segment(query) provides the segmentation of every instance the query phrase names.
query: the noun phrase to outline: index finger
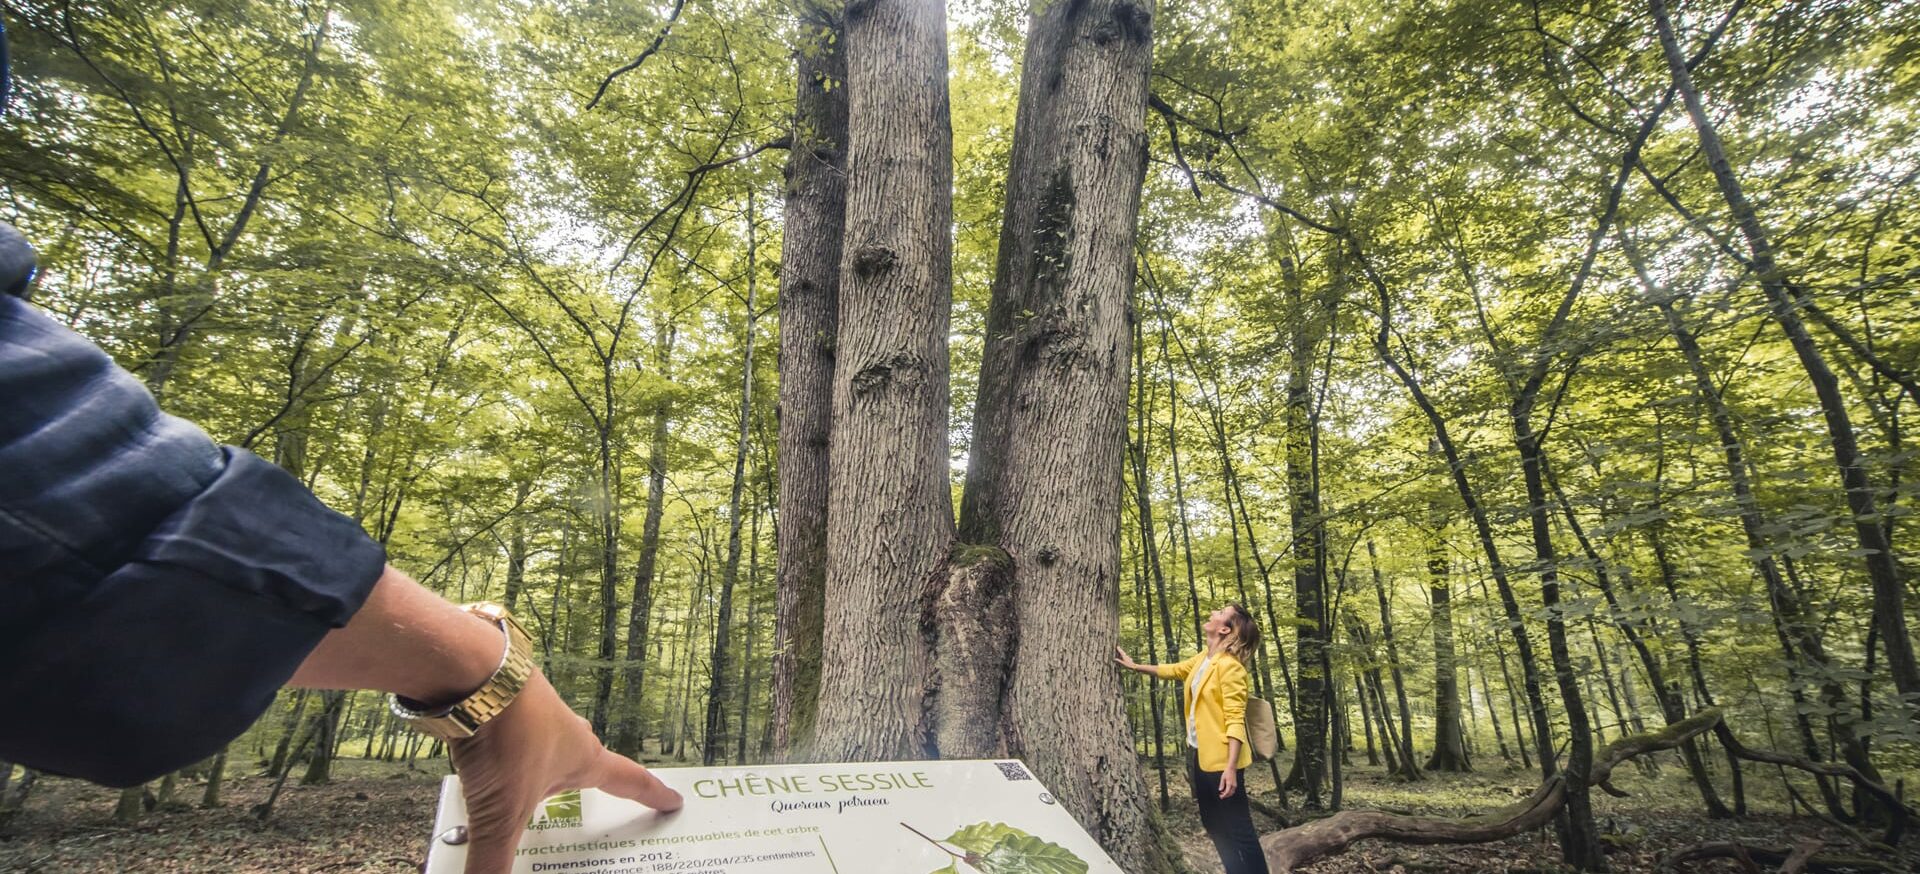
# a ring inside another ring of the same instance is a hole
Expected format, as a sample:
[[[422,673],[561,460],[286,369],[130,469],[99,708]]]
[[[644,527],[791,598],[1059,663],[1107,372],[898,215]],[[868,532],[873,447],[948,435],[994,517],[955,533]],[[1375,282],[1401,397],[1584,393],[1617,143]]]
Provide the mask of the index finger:
[[[635,801],[661,812],[677,811],[685,803],[679,793],[661,781],[647,769],[626,756],[602,748],[594,769],[596,786],[605,792]]]

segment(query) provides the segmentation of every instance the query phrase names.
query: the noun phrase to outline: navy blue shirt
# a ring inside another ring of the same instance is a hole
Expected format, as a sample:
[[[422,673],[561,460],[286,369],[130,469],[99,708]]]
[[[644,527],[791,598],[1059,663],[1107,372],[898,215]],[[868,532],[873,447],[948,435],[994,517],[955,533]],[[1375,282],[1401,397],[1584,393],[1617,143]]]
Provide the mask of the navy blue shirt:
[[[292,476],[244,449],[218,446],[194,425],[161,412],[141,383],[88,341],[16,298],[0,294],[0,759],[120,787],[143,782],[213,754],[252,723],[321,638],[353,616],[384,568],[385,552],[350,519],[327,508]]]

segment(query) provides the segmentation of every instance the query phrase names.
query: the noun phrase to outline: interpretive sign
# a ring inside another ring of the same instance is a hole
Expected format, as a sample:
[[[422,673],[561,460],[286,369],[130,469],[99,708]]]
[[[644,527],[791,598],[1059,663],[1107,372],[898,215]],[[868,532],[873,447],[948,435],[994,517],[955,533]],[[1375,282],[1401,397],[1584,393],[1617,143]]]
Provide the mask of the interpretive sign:
[[[661,815],[635,803],[594,790],[567,793],[547,800],[528,825],[514,864],[514,874],[967,874],[1123,874],[1116,865],[1020,761],[925,761],[921,762],[656,769],[652,772],[687,799],[683,810]],[[461,874],[467,851],[458,836],[467,816],[457,776],[444,780],[426,874]]]

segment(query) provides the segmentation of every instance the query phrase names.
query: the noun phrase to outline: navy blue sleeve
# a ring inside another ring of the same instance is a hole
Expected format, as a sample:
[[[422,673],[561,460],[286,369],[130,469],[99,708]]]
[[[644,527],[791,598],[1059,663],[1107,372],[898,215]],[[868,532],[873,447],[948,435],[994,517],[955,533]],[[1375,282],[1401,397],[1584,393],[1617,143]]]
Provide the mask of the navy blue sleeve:
[[[17,299],[0,294],[0,759],[111,785],[137,784],[211,755],[249,726],[323,636],[352,617],[385,567],[385,552],[350,519],[325,507],[293,477],[245,450],[217,445],[195,426],[160,412],[142,384],[89,342]]]

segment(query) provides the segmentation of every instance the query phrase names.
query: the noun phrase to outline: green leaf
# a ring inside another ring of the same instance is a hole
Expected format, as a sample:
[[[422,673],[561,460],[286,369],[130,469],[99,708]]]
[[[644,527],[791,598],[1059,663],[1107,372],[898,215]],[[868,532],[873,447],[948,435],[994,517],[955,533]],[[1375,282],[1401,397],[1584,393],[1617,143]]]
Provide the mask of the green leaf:
[[[1086,874],[1089,865],[1069,850],[1002,823],[983,822],[967,826],[955,832],[945,842],[969,852],[968,864],[984,874]]]
[[[1065,848],[1032,836],[1020,834],[1011,834],[1004,837],[974,865],[985,874],[1086,874],[1088,867],[1087,863]]]
[[[946,839],[945,842],[975,854],[983,855],[994,847],[1003,836],[1025,833],[1003,823],[981,822],[960,829]]]

